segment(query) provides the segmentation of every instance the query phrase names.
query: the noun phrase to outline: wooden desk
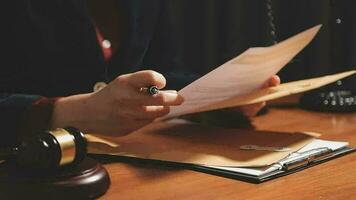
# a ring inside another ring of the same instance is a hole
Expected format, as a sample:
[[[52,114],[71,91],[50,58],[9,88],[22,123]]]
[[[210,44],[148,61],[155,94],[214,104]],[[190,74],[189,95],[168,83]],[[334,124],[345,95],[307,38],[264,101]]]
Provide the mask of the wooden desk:
[[[329,199],[349,199],[356,198],[356,154],[354,153],[345,156],[284,177],[280,178],[260,184],[252,184],[193,171],[153,165],[136,165],[121,163],[113,163],[104,165],[110,174],[112,183],[108,192],[100,199],[213,199]],[[267,114],[255,118],[253,122],[257,129],[264,130],[287,131],[309,131],[325,133],[321,138],[339,140],[346,140],[356,147],[356,114],[327,114],[304,111],[294,107],[275,108],[271,108]]]

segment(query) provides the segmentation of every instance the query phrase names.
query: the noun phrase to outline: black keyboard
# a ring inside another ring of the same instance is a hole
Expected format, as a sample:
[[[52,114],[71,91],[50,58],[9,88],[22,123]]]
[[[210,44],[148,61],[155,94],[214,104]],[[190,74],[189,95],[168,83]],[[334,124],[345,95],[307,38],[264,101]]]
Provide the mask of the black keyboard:
[[[301,98],[299,103],[300,107],[306,109],[315,111],[326,112],[356,112],[356,78],[352,77],[324,87],[320,89],[305,93]]]

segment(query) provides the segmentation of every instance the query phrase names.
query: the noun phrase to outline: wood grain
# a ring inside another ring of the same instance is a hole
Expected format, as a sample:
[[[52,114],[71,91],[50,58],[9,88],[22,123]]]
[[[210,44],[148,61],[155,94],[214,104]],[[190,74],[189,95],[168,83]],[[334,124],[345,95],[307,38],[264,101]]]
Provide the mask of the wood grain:
[[[354,153],[290,175],[260,184],[252,184],[193,171],[183,169],[152,164],[136,164],[120,162],[113,162],[105,165],[111,177],[111,186],[109,190],[101,199],[251,199],[253,200],[262,199],[349,199],[356,198],[356,154]],[[289,131],[310,131],[323,133],[322,138],[329,139],[349,141],[353,146],[356,146],[356,114],[333,114],[312,112],[301,110],[293,106],[286,107],[277,107],[271,108],[267,114],[255,118],[253,121],[254,126],[260,130]]]

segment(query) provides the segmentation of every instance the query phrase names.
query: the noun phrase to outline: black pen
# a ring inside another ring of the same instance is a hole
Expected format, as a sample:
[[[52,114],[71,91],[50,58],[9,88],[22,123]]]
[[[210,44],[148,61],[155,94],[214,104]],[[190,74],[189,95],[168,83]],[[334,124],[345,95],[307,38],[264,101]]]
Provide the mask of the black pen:
[[[159,90],[157,86],[153,85],[152,85],[148,87],[140,88],[141,93],[142,92],[144,92],[152,96],[158,94],[159,92]]]

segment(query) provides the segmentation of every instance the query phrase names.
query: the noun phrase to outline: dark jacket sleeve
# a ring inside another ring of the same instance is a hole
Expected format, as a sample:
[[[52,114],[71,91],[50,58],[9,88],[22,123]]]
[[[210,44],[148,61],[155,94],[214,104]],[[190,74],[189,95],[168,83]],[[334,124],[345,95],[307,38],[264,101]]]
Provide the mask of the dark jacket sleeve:
[[[0,147],[12,146],[18,142],[20,138],[19,134],[21,126],[22,121],[25,113],[31,106],[35,102],[42,97],[34,95],[12,94],[0,94],[0,111],[1,132]]]
[[[36,95],[14,94],[0,94],[0,106],[1,134],[0,147],[11,147],[18,144],[23,138],[39,133],[43,130],[48,130],[50,127],[53,108],[55,101],[59,98],[49,98],[43,97]]]
[[[97,42],[93,24],[87,12],[85,0],[55,0],[51,1],[43,0],[34,1],[30,0],[5,1],[0,8],[0,24],[1,28],[0,35],[0,120],[0,148],[6,146],[14,146],[26,134],[48,128],[54,101],[53,97],[67,96],[75,94],[91,92],[96,82],[105,81],[105,63],[100,49]]]

